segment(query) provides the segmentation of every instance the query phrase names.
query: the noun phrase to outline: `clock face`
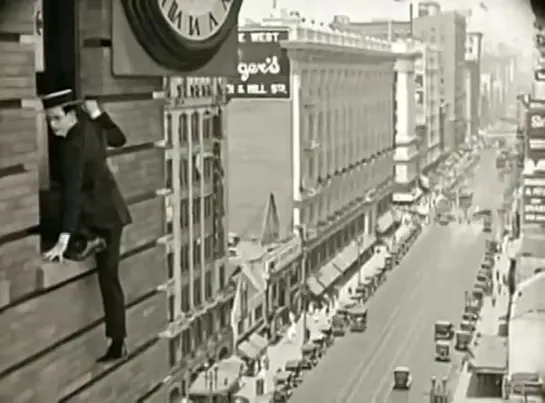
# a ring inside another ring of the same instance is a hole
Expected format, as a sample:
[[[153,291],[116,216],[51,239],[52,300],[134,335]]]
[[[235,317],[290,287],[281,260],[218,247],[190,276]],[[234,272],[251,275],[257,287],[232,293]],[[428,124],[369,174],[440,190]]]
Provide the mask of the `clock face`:
[[[184,39],[194,41],[205,41],[216,35],[226,22],[232,9],[233,0],[156,0],[161,11],[162,16],[174,32]]]

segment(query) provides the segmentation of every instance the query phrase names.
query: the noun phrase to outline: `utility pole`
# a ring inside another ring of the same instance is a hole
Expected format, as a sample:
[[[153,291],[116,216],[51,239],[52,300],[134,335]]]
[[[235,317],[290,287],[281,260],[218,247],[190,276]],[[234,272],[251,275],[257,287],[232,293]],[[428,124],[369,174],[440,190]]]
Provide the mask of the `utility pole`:
[[[301,257],[301,266],[302,272],[300,288],[301,298],[302,302],[303,326],[303,345],[308,342],[307,331],[307,302],[308,304],[307,295],[307,282],[308,278],[307,265],[307,257],[308,253],[307,246],[307,238],[306,229],[304,225],[300,225],[298,228],[298,232],[301,243],[301,248],[302,252]]]

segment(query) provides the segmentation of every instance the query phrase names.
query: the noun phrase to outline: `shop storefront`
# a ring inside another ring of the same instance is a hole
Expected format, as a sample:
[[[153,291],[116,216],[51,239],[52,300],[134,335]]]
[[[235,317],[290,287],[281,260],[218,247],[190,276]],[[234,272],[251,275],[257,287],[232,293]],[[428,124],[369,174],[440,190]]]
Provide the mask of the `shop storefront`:
[[[318,304],[325,302],[331,307],[339,300],[340,294],[340,289],[344,287],[350,280],[355,277],[363,265],[373,256],[376,242],[374,237],[367,237],[360,240],[353,241],[329,262],[318,270],[318,272],[307,279],[307,289],[313,300]]]

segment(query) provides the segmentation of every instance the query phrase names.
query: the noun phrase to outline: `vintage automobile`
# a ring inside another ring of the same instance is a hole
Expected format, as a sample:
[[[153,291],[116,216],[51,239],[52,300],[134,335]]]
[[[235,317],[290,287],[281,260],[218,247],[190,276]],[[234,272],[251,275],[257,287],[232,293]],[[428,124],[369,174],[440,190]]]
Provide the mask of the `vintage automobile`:
[[[410,371],[408,367],[399,366],[394,369],[393,376],[393,389],[396,390],[410,389],[412,382],[412,377]]]
[[[452,220],[452,218],[450,215],[444,214],[440,214],[437,218],[437,223],[444,226],[449,224]]]
[[[434,330],[434,336],[435,340],[450,340],[453,338],[454,334],[454,327],[452,323],[448,321],[438,321],[435,323]]]
[[[332,317],[331,322],[331,328],[332,336],[336,337],[340,337],[344,336],[346,332],[345,328],[346,324],[344,319],[345,318],[337,314],[336,314]]]
[[[471,332],[460,330],[459,329],[456,333],[455,342],[455,349],[458,351],[467,351],[468,348],[471,342],[472,336]]]
[[[296,360],[291,360],[285,363],[284,370],[288,372],[292,373],[292,383],[295,388],[302,382],[304,372],[312,369],[312,365],[309,361],[302,359],[298,359]]]
[[[366,330],[367,326],[367,316],[368,312],[367,308],[363,305],[357,305],[351,309],[349,313],[351,321],[350,326],[350,332],[362,332]]]
[[[465,331],[472,333],[475,331],[476,327],[475,323],[468,321],[462,321],[460,324],[460,330]]]
[[[271,402],[279,403],[288,401],[292,394],[292,390],[294,386],[294,376],[292,372],[286,371],[278,370],[274,376],[274,388],[271,398],[272,396]]]
[[[462,315],[462,321],[467,321],[475,323],[478,321],[479,317],[477,314],[469,312],[464,312]]]
[[[438,361],[446,362],[450,362],[451,358],[450,350],[451,346],[449,341],[445,340],[437,340],[435,344],[435,360]]]
[[[483,227],[482,231],[485,233],[491,233],[492,231],[492,222],[490,218],[486,218],[486,216],[483,223]]]
[[[314,366],[317,365],[318,361],[319,352],[319,348],[316,344],[309,342],[301,347],[301,350],[302,358],[307,361],[311,363],[313,367]]]

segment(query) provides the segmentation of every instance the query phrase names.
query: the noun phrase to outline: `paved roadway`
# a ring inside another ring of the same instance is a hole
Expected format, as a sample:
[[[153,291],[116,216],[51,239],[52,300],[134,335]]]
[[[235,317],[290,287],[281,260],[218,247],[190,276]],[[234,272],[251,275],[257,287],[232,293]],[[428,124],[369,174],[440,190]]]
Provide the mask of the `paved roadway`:
[[[434,362],[433,326],[436,320],[445,319],[457,324],[463,310],[464,290],[471,290],[473,282],[483,254],[485,237],[482,233],[480,224],[463,224],[453,223],[448,226],[431,225],[427,227],[399,266],[389,274],[389,278],[369,303],[369,328],[364,334],[349,334],[336,342],[314,370],[306,376],[304,382],[293,394],[290,403],[322,402],[327,403],[414,403],[425,401],[431,376],[443,377],[451,371],[451,365]],[[496,179],[494,151],[484,152],[475,173],[474,188],[474,202],[483,208],[495,208],[501,202],[502,186]],[[395,366],[409,366],[413,376],[413,386],[409,392],[392,392],[392,372]]]

